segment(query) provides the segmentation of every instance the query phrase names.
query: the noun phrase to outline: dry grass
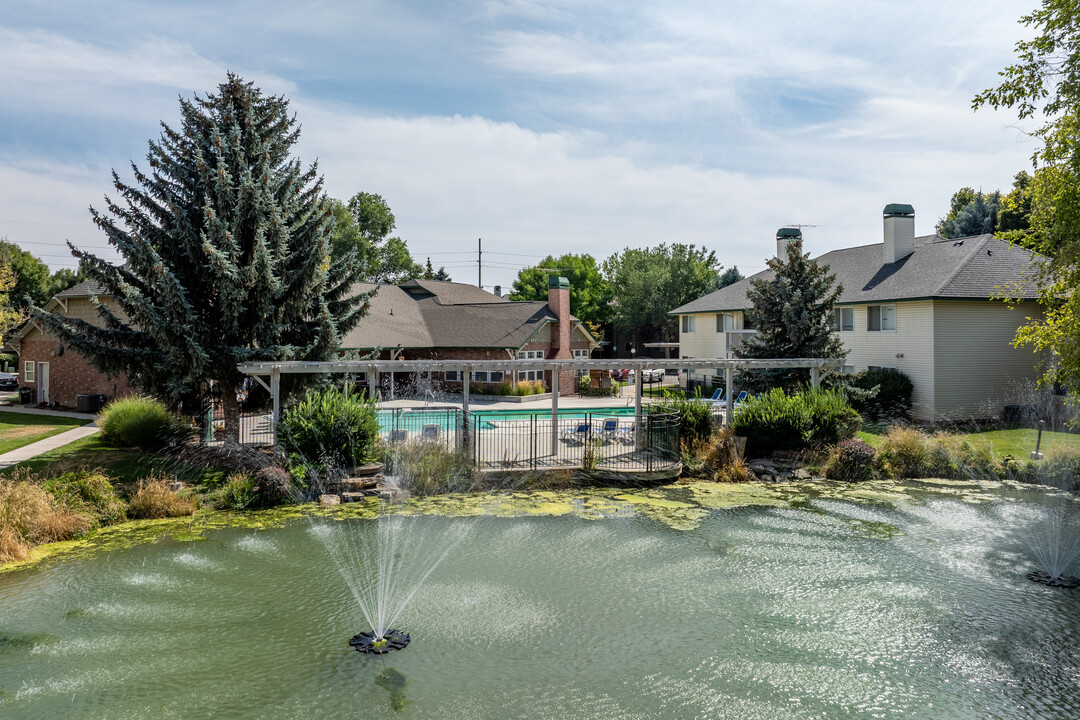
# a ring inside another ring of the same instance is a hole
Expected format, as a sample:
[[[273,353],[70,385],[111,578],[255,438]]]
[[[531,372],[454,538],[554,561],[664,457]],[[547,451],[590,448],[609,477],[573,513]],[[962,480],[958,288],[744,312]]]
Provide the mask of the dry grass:
[[[191,495],[174,492],[169,487],[170,482],[163,477],[153,475],[140,481],[137,489],[129,501],[129,514],[132,518],[155,519],[192,515],[198,507],[198,499]]]
[[[47,492],[34,482],[24,473],[20,479],[0,478],[0,562],[25,559],[35,544],[71,539],[86,533],[93,524],[90,516],[64,508]]]

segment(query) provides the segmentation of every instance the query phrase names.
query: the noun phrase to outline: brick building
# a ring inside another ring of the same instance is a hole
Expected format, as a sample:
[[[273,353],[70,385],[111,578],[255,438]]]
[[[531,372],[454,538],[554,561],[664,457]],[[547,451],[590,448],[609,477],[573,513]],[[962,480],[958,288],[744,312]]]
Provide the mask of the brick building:
[[[476,359],[490,360],[587,358],[599,344],[570,312],[569,283],[565,278],[551,277],[548,300],[514,302],[471,285],[431,280],[413,280],[398,286],[381,286],[371,300],[368,314],[342,339],[342,349],[367,353],[379,350],[379,359],[438,360]],[[481,371],[473,373],[470,384],[493,385],[541,381],[550,388],[551,371],[523,372]],[[461,385],[460,373],[440,373],[437,379],[450,389]],[[574,388],[572,370],[560,375],[560,388]],[[376,286],[358,283],[355,290],[365,293]]]
[[[33,388],[37,403],[53,404],[64,407],[76,407],[78,395],[102,395],[108,399],[136,392],[123,375],[110,376],[97,370],[80,354],[68,348],[32,318],[7,343],[19,356],[18,374],[21,387]],[[100,325],[102,322],[91,299],[92,295],[118,313],[118,308],[111,305],[111,299],[96,282],[88,281],[77,285],[54,296],[45,307],[45,311],[81,319]]]

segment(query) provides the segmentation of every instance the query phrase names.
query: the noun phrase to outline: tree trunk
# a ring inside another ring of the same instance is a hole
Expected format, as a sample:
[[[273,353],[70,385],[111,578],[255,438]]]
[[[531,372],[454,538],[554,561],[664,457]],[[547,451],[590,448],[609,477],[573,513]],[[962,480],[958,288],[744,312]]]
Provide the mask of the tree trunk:
[[[234,443],[238,444],[240,439],[240,405],[235,394],[231,389],[226,387],[221,394],[224,414],[225,432],[225,439],[227,443]]]

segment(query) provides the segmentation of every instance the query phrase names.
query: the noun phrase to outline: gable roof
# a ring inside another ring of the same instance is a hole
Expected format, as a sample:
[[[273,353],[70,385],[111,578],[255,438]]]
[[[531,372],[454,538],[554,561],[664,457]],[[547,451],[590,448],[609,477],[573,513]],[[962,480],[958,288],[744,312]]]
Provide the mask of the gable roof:
[[[1030,300],[1037,299],[1036,273],[1039,255],[988,234],[959,239],[948,239],[932,235],[916,238],[913,253],[893,263],[885,264],[883,243],[829,251],[814,260],[827,266],[843,289],[838,304],[851,304],[932,298],[985,300],[1008,289],[1010,296]],[[751,306],[746,294],[752,279],[773,279],[773,270],[766,270],[672,310],[669,314],[680,314],[744,310]]]
[[[405,348],[517,348],[524,345],[544,324],[558,320],[545,301],[527,301],[513,302],[470,285],[440,281],[414,280],[398,286],[360,283],[354,286],[354,292],[378,291],[371,299],[368,312],[341,341],[342,349]]]

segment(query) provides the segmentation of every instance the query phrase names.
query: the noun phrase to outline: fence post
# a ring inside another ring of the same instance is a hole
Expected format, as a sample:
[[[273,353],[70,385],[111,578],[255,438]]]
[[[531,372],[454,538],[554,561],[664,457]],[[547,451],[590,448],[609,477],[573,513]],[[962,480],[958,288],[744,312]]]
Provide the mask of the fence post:
[[[535,471],[537,468],[537,450],[536,446],[537,436],[537,430],[536,426],[537,422],[537,416],[535,413],[531,415],[530,441],[531,447],[530,451],[531,467]]]

